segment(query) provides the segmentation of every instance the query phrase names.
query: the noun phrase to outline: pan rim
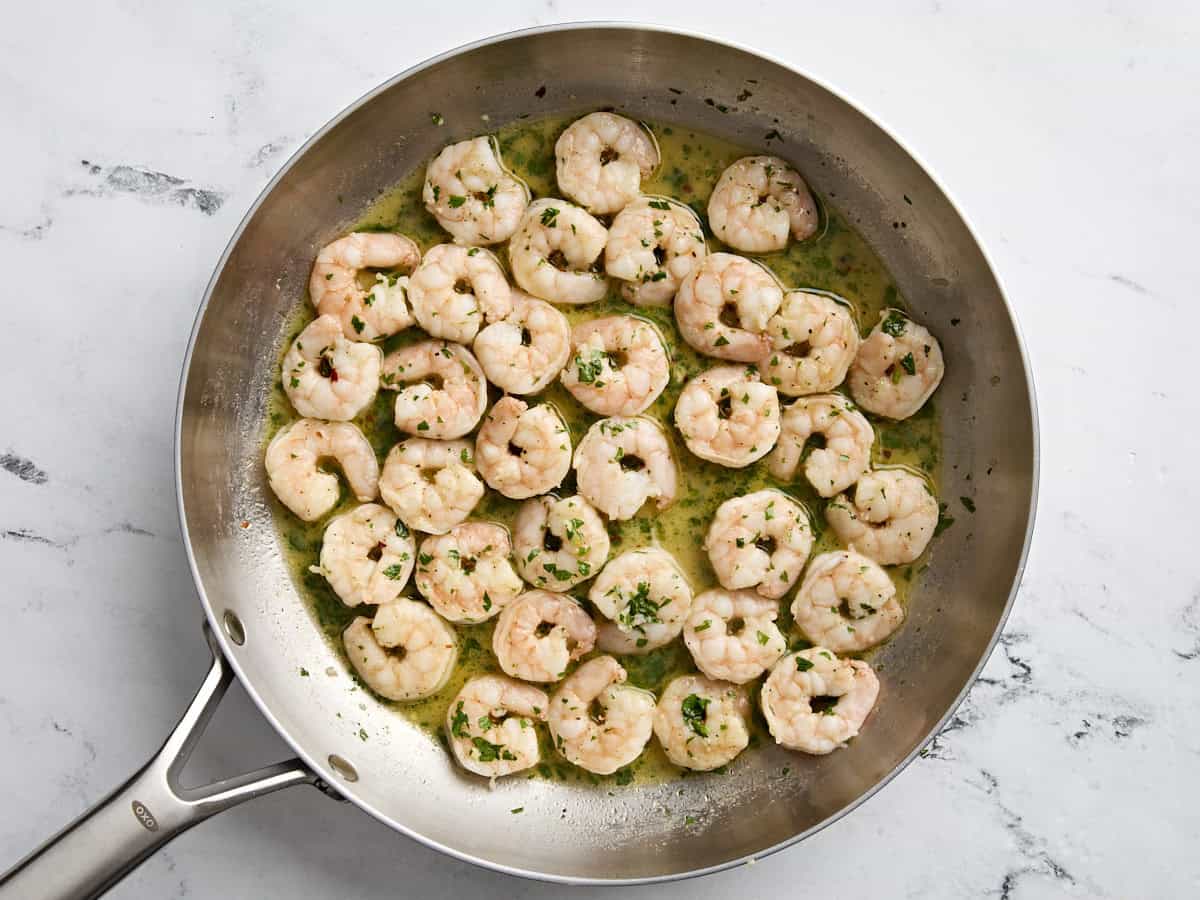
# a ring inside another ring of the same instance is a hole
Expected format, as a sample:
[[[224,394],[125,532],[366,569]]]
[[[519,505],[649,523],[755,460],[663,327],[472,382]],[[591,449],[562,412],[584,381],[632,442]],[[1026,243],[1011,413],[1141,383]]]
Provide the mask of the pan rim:
[[[502,874],[558,884],[617,887],[678,881],[716,873],[758,861],[803,841],[846,816],[875,795],[906,769],[958,710],[990,658],[1011,614],[1026,567],[1035,527],[1040,481],[1040,424],[1031,361],[1021,327],[993,262],[959,203],[914,150],[863,105],[804,70],[758,50],[689,29],[619,20],[585,20],[536,26],[499,33],[443,51],[408,68],[370,89],[333,116],[292,154],[259,193],[234,230],[207,283],[190,332],[181,369],[175,417],[174,458],[177,513],[189,569],[207,619],[226,658],[243,687],[267,721],[313,772],[320,774],[336,793],[386,826],[423,845],[451,857]],[[1028,512],[1024,538],[1007,599],[995,629],[969,678],[941,717],[917,746],[860,796],[812,826],[757,852],[709,866],[658,875],[621,878],[580,877],[517,867],[478,857],[437,841],[396,820],[363,799],[334,776],[326,763],[311,753],[285,729],[244,672],[205,589],[191,543],[184,500],[181,446],[187,385],[195,347],[215,286],[247,225],[286,174],[319,141],[348,116],[401,81],[463,53],[518,38],[586,29],[646,31],[698,40],[749,54],[804,78],[865,117],[908,155],[940,192],[962,222],[994,282],[1014,332],[1029,401],[1031,432],[1031,475]]]

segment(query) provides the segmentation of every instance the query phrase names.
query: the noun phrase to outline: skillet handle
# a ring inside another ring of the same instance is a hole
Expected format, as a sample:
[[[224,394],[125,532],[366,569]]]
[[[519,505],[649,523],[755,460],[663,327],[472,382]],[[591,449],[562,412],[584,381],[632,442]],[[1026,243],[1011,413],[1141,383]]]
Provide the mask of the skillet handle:
[[[98,897],[175,836],[211,816],[243,802],[299,783],[325,786],[303,762],[296,758],[198,788],[183,788],[178,778],[234,676],[206,623],[204,632],[213,655],[212,666],[192,702],[160,750],[136,775],[0,877],[0,900],[36,899],[73,900]]]

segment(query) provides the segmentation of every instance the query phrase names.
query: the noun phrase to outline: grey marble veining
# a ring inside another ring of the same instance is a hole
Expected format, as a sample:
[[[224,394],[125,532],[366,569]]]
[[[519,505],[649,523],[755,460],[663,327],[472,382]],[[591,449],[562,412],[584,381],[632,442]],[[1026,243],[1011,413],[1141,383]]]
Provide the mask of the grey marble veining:
[[[912,767],[857,812],[789,852],[697,882],[606,892],[605,896],[706,897],[778,895],[1076,897],[1194,896],[1199,893],[1200,783],[1200,487],[1193,309],[1200,270],[1195,238],[1200,199],[1200,15],[1186,4],[1010,7],[960,3],[825,5],[708,2],[460,4],[453,13],[372,0],[349,7],[308,3],[19,5],[0,32],[0,271],[5,272],[0,407],[0,558],[8,636],[0,660],[0,868],[122,781],[157,746],[202,677],[207,657],[175,516],[170,442],[178,371],[196,305],[229,234],[264,184],[303,139],[354,97],[421,58],[501,29],[596,16],[655,20],[725,36],[801,66],[860,102],[922,157],[965,209],[1004,280],[1030,346],[1039,393],[1044,459],[1039,519],[1025,584],[1003,639],[965,703]],[[564,889],[487,874],[403,840],[349,806],[299,788],[238,809],[182,837],[118,888],[113,896],[558,896]],[[194,761],[197,780],[286,755],[284,746],[235,688]]]

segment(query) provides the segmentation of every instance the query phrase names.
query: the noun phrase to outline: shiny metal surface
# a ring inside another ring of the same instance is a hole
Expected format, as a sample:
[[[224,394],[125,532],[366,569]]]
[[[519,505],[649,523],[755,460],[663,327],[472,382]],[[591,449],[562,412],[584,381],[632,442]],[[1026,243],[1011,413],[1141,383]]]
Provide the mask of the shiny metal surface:
[[[904,148],[850,104],[808,77],[744,50],[689,35],[651,28],[602,25],[540,29],[506,36],[447,54],[397,77],[344,112],[293,158],[250,211],[221,261],[198,319],[181,389],[177,443],[180,510],[198,588],[222,648],[264,713],[318,775],[379,820],[431,846],[500,871],[549,879],[605,882],[675,878],[731,865],[791,844],[854,807],[909,761],[958,703],[998,636],[1019,577],[1032,525],[1037,476],[1036,420],[1029,370],[1011,313],[980,246],[946,195]],[[262,422],[268,388],[277,375],[282,323],[302,295],[312,257],[378,194],[443,145],[515,118],[607,107],[645,118],[686,124],[757,147],[773,129],[784,139],[771,148],[793,162],[821,195],[847,212],[889,267],[915,312],[943,341],[948,375],[936,398],[943,412],[942,496],[958,498],[969,475],[980,512],[940,536],[906,627],[876,658],[883,684],[880,702],[861,737],[831,756],[814,759],[772,748],[752,754],[729,775],[702,775],[673,784],[605,792],[537,780],[502,780],[494,789],[458,771],[443,748],[353,685],[290,582],[270,519],[262,460]],[[231,609],[244,625],[244,644],[229,642],[220,622]],[[350,784],[327,762],[332,754],[344,758],[359,776]],[[432,127],[430,112],[440,112],[446,124]]]

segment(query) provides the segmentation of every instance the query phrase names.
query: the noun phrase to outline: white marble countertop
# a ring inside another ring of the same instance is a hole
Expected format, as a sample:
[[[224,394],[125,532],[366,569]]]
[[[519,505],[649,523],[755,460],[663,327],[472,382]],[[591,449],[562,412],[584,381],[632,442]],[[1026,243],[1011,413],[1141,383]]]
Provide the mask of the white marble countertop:
[[[336,111],[383,79],[428,55],[503,29],[588,17],[647,18],[725,36],[799,65],[855,98],[913,148],[955,193],[996,261],[1028,340],[1038,383],[1044,457],[1040,513],[1025,583],[1001,644],[963,708],[922,758],[858,811],[800,846],[747,868],[688,883],[605,894],[691,898],[792,893],[851,896],[1181,896],[1200,892],[1194,841],[1200,836],[1200,537],[1195,323],[1189,312],[1200,278],[1195,226],[1200,219],[1200,12],[1123,2],[1080,8],[964,3],[838,5],[704,2],[460,2],[451,10],[371,0],[350,5],[243,2],[215,12],[212,4],[18,4],[0,32],[0,269],[7,274],[0,326],[7,339],[0,367],[0,558],[7,626],[0,673],[0,869],[127,777],[159,743],[199,683],[207,656],[176,521],[171,445],[178,370],[195,309],[215,261],[241,215],[287,155]],[[292,790],[240,808],[183,836],[113,892],[115,896],[556,896],[565,889],[500,877],[439,856],[311,790]],[[284,756],[285,747],[236,688],[197,755],[199,777]]]

